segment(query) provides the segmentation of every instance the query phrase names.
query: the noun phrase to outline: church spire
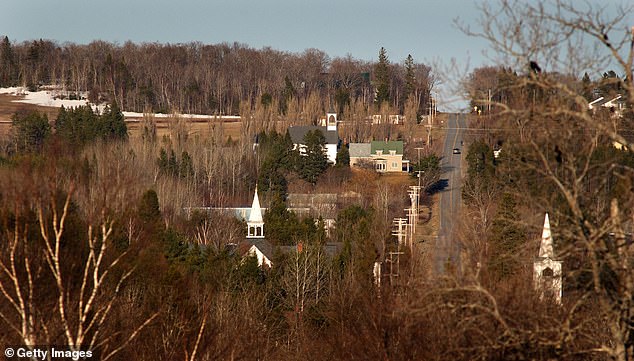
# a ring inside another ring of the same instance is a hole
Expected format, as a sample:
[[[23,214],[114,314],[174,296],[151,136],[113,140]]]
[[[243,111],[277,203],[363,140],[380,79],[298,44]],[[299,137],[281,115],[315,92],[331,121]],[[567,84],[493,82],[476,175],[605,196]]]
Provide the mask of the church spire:
[[[264,223],[261,208],[257,191],[257,184],[252,204],[247,221],[247,238],[264,238]]]
[[[263,222],[262,211],[261,213],[261,208],[257,191],[257,184],[256,187],[255,192],[252,204],[251,210],[248,221],[251,222]]]
[[[553,242],[550,225],[548,212],[545,216],[539,253],[539,257],[543,258],[547,258],[554,259]]]

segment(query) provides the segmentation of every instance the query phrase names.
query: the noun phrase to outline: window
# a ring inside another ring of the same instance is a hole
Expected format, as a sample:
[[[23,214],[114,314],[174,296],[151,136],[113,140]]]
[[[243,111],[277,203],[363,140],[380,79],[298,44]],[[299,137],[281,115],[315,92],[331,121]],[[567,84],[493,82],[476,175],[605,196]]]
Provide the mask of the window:
[[[383,153],[383,151],[381,150],[376,150],[376,154],[378,155],[382,155]]]
[[[396,162],[392,162],[392,168],[398,168],[398,163]]]
[[[396,150],[390,150],[389,153],[391,155],[396,155]]]
[[[554,274],[552,269],[551,268],[547,268],[542,271],[542,277],[548,278],[552,278]]]

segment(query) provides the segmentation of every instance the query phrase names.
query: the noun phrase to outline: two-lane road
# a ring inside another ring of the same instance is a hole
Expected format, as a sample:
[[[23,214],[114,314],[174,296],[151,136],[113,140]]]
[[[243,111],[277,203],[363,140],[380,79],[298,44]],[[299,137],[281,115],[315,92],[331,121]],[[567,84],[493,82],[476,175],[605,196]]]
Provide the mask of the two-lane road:
[[[446,137],[443,149],[443,155],[441,163],[441,168],[443,172],[441,178],[447,186],[440,194],[440,227],[438,235],[434,260],[434,270],[437,276],[445,274],[447,265],[451,264],[452,268],[459,269],[460,255],[460,246],[455,237],[455,229],[458,224],[459,210],[461,202],[462,188],[461,162],[463,149],[462,144],[464,130],[466,127],[466,114],[449,114]],[[452,150],[456,148],[460,149],[460,154],[454,154]]]

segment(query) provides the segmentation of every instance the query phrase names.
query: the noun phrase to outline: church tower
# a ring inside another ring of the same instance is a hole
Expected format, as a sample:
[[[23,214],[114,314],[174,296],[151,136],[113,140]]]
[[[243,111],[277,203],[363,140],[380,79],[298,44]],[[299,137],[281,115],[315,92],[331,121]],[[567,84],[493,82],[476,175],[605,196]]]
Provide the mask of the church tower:
[[[554,253],[553,242],[548,213],[546,213],[538,257],[534,260],[534,281],[535,289],[543,295],[548,294],[552,296],[557,303],[561,303],[562,295],[562,262],[554,259]]]
[[[253,200],[252,205],[247,222],[247,238],[250,239],[264,238],[264,223],[261,209],[256,186],[255,192]]]
[[[326,118],[326,123],[327,131],[337,131],[337,113],[336,113],[332,110],[327,113]]]

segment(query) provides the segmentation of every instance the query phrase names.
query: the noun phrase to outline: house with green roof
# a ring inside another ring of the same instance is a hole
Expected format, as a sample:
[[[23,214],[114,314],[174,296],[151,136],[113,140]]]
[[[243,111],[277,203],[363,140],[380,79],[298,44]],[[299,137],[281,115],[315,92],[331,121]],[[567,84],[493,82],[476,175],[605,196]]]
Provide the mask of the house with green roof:
[[[353,143],[349,144],[350,166],[355,166],[372,165],[377,172],[409,172],[409,160],[403,160],[403,141],[373,141],[369,143]]]

